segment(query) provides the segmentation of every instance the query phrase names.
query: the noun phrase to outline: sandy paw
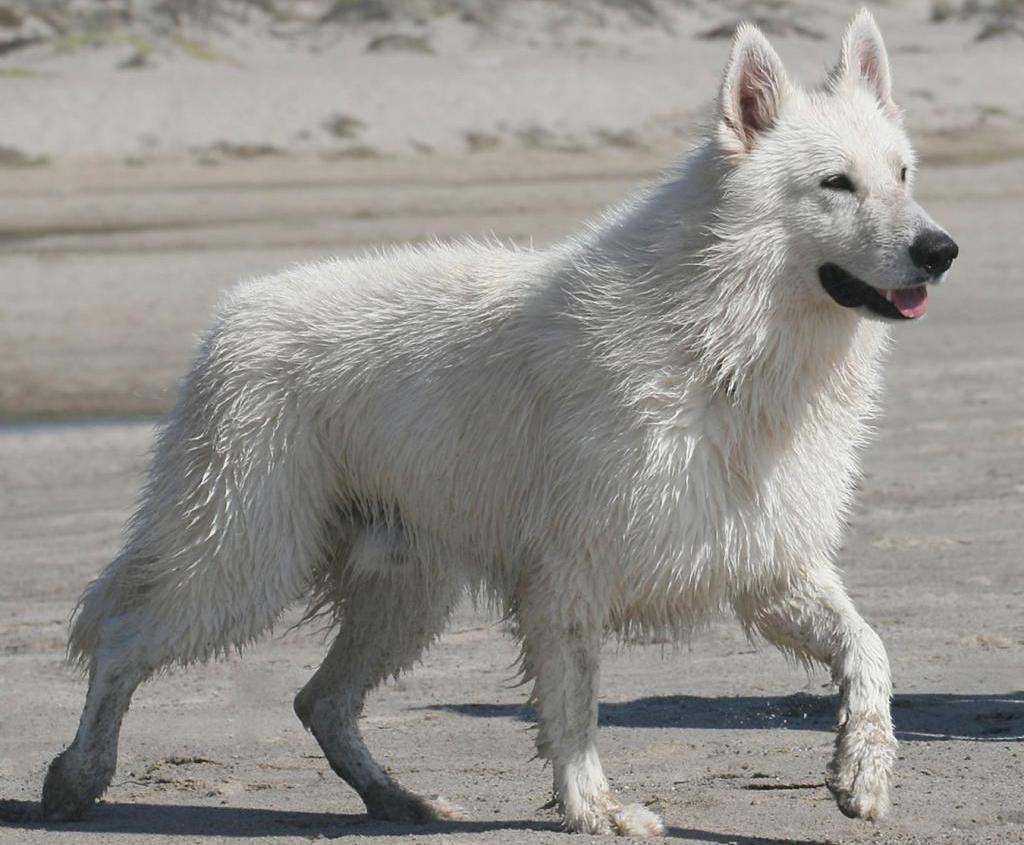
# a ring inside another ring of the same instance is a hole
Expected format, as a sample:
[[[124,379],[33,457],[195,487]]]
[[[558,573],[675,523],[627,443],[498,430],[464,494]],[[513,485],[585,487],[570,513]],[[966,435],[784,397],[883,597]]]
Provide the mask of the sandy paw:
[[[425,823],[441,821],[460,821],[468,818],[463,810],[440,796],[425,798],[408,791],[394,784],[382,784],[367,790],[363,797],[368,813],[372,818],[383,821]]]
[[[428,807],[431,814],[431,820],[438,821],[465,821],[469,819],[468,814],[459,806],[450,802],[442,796],[433,796],[428,799],[422,799]]]
[[[661,836],[665,834],[665,827],[660,817],[642,805],[638,804],[630,804],[615,810],[610,814],[612,826],[616,834],[626,836],[637,836],[641,837],[656,836]]]
[[[844,726],[837,738],[835,754],[828,768],[826,783],[842,812],[849,817],[875,821],[882,819],[890,808],[890,794],[897,744],[886,722],[880,719],[861,717]]]
[[[639,837],[660,836],[665,834],[665,828],[659,816],[638,803],[624,806],[617,805],[606,806],[603,810],[594,810],[566,817],[565,826],[568,831],[596,835],[614,835]]]
[[[43,819],[54,821],[66,821],[80,818],[88,811],[103,792],[113,772],[103,770],[96,761],[91,761],[94,765],[88,767],[76,766],[70,751],[65,751],[52,761],[48,769],[42,791],[41,807]]]

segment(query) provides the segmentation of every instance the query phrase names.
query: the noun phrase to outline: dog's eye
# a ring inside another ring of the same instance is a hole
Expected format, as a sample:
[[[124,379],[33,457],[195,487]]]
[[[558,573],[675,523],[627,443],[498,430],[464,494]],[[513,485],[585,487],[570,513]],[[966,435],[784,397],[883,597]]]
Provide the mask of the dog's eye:
[[[820,182],[821,187],[832,190],[855,192],[855,187],[851,179],[846,174],[836,174],[827,177]]]
[[[903,166],[900,172],[900,179],[901,183],[905,183],[907,178],[907,167]]]

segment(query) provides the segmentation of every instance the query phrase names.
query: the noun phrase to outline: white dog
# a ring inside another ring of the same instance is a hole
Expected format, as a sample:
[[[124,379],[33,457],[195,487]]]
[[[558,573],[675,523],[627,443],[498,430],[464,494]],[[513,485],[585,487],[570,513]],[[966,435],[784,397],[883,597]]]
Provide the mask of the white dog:
[[[757,29],[740,27],[723,81],[714,131],[668,178],[568,241],[541,252],[467,243],[306,265],[238,287],[226,300],[158,440],[151,475],[122,552],[81,597],[69,653],[89,670],[89,690],[77,737],[50,766],[42,796],[47,818],[81,815],[112,780],[120,722],[136,685],[165,666],[200,661],[254,641],[292,602],[311,597],[311,613],[331,613],[338,635],[323,663],[295,700],[296,713],[376,819],[421,820],[451,817],[452,807],[405,791],[368,753],[357,724],[366,692],[415,663],[466,590],[481,591],[508,609],[539,718],[538,752],[553,765],[555,795],[569,831],[657,835],[662,821],[642,806],[622,806],[610,791],[596,751],[599,653],[606,631],[683,636],[708,612],[732,608],[744,625],[799,659],[826,663],[841,691],[838,737],[826,780],[845,814],[875,820],[887,811],[896,746],[890,716],[891,675],[881,641],[854,609],[833,565],[879,385],[888,321],[919,318],[927,309],[927,284],[942,279],[958,248],[910,197],[915,160],[891,94],[887,54],[872,16],[862,11],[845,34],[839,62],[821,90],[805,91],[789,81],[777,55]]]

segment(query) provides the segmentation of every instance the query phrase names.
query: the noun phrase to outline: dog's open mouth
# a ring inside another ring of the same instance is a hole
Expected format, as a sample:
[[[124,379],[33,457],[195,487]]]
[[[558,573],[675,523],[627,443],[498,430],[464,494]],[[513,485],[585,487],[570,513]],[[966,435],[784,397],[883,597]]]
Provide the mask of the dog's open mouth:
[[[838,305],[850,308],[865,307],[874,314],[891,319],[904,320],[918,319],[926,313],[928,305],[928,288],[923,284],[911,287],[887,290],[879,289],[867,284],[835,264],[827,263],[820,267],[818,273],[822,286]]]

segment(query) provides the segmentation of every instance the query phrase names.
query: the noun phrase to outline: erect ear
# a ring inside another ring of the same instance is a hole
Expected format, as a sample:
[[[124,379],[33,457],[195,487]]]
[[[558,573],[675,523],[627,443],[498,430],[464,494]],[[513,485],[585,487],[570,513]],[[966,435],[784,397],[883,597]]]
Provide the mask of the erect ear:
[[[851,21],[844,35],[839,61],[831,75],[833,89],[845,83],[863,84],[874,93],[883,109],[897,120],[902,115],[892,98],[892,86],[887,51],[880,31],[871,13],[864,7]]]
[[[719,96],[720,140],[727,151],[739,155],[749,152],[755,144],[760,134],[774,126],[778,118],[789,85],[782,62],[763,34],[754,26],[744,23],[739,26],[734,37],[730,59],[724,77]]]

